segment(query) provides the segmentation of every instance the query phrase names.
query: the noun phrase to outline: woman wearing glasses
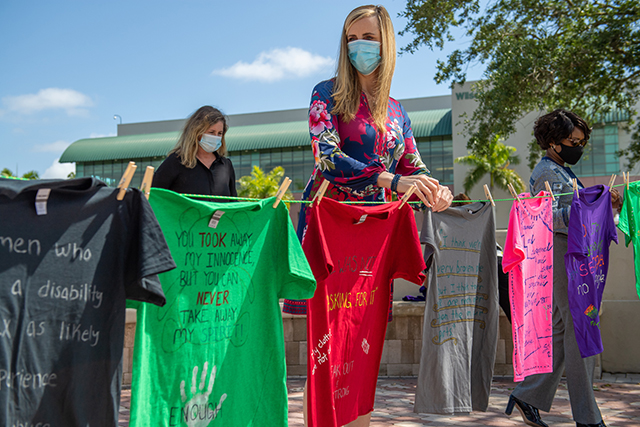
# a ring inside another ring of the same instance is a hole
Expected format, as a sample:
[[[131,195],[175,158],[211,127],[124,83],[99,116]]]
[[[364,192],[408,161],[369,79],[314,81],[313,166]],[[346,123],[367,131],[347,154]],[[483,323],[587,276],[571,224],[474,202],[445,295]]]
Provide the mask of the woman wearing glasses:
[[[526,424],[533,426],[548,426],[541,420],[538,409],[549,412],[558,385],[564,370],[566,376],[573,416],[578,427],[596,427],[605,426],[594,396],[592,385],[596,356],[582,359],[577,343],[568,300],[568,278],[566,272],[564,256],[567,251],[567,236],[571,203],[573,198],[573,179],[577,177],[566,164],[575,165],[582,156],[584,147],[588,141],[591,130],[586,121],[569,111],[559,109],[538,118],[534,126],[534,135],[540,147],[546,150],[546,154],[535,167],[530,179],[530,194],[536,194],[545,189],[545,181],[549,182],[554,193],[569,193],[562,196],[556,196],[553,205],[554,236],[553,303],[553,372],[529,376],[515,388],[510,397],[506,412],[510,416],[514,406],[520,411]],[[615,206],[620,194],[614,189],[611,196]],[[578,179],[578,187],[583,188],[582,184]]]

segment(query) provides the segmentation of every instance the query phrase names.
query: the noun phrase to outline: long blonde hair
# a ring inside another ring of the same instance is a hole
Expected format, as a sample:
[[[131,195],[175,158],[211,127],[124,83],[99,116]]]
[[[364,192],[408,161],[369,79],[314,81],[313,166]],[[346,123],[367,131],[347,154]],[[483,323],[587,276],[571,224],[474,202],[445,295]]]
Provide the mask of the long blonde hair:
[[[375,89],[372,98],[368,100],[372,118],[379,132],[385,132],[389,94],[396,61],[396,48],[394,31],[391,19],[386,9],[382,6],[366,5],[355,9],[346,17],[343,28],[333,93],[334,105],[331,114],[340,114],[345,122],[349,122],[354,119],[359,107],[362,88],[359,81],[356,70],[350,62],[348,55],[347,38],[348,31],[352,24],[363,18],[377,16],[381,37],[381,61],[377,70]]]
[[[178,142],[169,154],[176,153],[180,158],[183,165],[188,168],[194,168],[197,163],[196,159],[196,155],[198,151],[199,141],[203,134],[213,125],[221,121],[224,123],[221,146],[216,152],[217,155],[223,156],[227,155],[225,136],[228,129],[227,119],[221,111],[211,106],[202,106],[189,117],[186,123]]]

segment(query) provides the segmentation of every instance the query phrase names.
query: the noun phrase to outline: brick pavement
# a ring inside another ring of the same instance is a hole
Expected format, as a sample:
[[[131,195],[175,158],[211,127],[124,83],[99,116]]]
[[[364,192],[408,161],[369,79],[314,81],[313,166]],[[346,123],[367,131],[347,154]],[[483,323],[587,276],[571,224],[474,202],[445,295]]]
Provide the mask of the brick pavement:
[[[495,377],[492,386],[492,391],[488,411],[455,416],[424,414],[416,414],[412,412],[417,378],[379,378],[375,406],[371,427],[389,426],[410,427],[425,426],[525,426],[516,409],[510,419],[504,413],[509,395],[516,384],[508,377]],[[616,375],[604,373],[602,380],[597,381],[594,388],[597,400],[604,419],[608,427],[640,427],[640,374]],[[543,420],[553,427],[574,427],[566,384],[563,380],[559,387],[550,414],[542,413]],[[302,394],[304,379],[291,377],[287,382],[289,393],[289,427],[302,427]],[[120,412],[120,427],[129,426],[130,389],[123,390]]]

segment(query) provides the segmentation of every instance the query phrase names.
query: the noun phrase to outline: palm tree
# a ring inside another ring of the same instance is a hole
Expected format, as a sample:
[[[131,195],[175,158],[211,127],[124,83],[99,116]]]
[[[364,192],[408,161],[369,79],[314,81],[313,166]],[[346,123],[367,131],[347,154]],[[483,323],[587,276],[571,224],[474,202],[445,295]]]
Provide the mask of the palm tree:
[[[5,168],[0,171],[0,176],[3,177],[14,177],[14,176],[13,172],[9,169],[7,168]]]
[[[238,194],[240,197],[259,198],[268,198],[276,195],[285,172],[284,168],[280,166],[277,167],[267,174],[258,166],[254,166],[250,175],[244,176],[239,179],[240,187]],[[281,200],[292,200],[293,197],[290,191],[287,191]]]
[[[517,193],[522,193],[525,189],[524,183],[518,173],[508,167],[512,164],[516,165],[520,163],[519,157],[515,154],[516,148],[512,146],[507,146],[500,140],[500,136],[496,135],[488,145],[484,145],[467,156],[455,158],[456,163],[463,164],[471,167],[464,180],[463,185],[466,193],[470,192],[473,187],[479,183],[481,178],[488,174],[490,181],[489,187],[492,192],[495,185],[504,191],[508,191],[508,184],[511,183]],[[476,143],[475,147],[481,146]]]

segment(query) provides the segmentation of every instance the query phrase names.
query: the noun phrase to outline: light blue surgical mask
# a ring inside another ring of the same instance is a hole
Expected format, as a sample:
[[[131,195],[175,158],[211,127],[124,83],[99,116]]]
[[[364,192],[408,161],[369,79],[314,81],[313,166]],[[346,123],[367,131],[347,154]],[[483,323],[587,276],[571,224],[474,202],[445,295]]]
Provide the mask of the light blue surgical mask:
[[[205,151],[209,153],[217,151],[221,146],[221,137],[208,134],[204,134],[199,142],[200,147]]]
[[[351,64],[363,75],[370,75],[379,65],[381,60],[380,53],[380,42],[365,40],[356,40],[348,43],[348,53]]]

